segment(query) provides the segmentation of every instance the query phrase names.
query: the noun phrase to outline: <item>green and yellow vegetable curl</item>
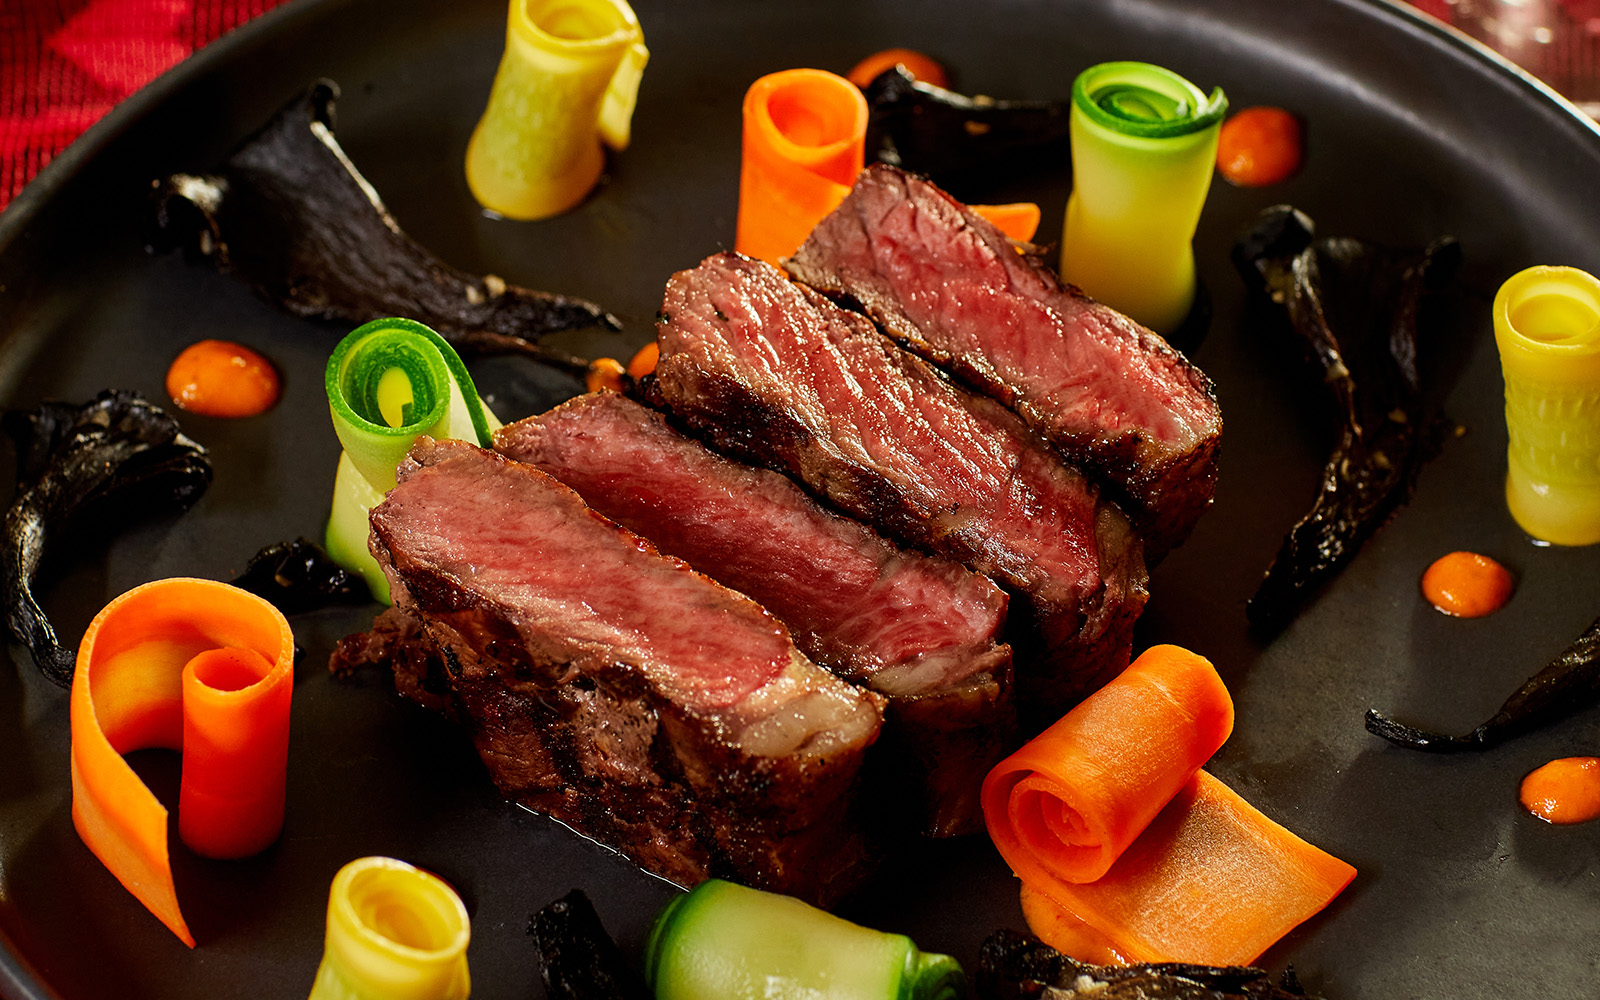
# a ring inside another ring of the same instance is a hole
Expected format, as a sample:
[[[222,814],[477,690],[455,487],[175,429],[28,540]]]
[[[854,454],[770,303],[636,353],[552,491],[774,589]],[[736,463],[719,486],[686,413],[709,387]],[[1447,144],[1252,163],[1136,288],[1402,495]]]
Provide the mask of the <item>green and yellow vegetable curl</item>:
[[[967,994],[967,980],[958,962],[946,955],[921,952],[908,937],[859,926],[788,896],[761,891],[712,878],[669,904],[657,918],[646,944],[645,974],[657,1000],[742,1000],[753,996],[772,1000],[806,1000],[823,996],[864,1000],[962,1000]]]
[[[371,321],[348,334],[334,350],[324,376],[333,424],[342,445],[325,548],[336,562],[363,577],[378,600],[389,602],[388,582],[368,549],[368,514],[396,482],[395,470],[418,437],[457,438],[489,448],[500,423],[480,399],[462,360],[445,340],[430,328],[408,319],[393,318]]]
[[[1213,173],[1219,129],[1228,104],[1220,87],[1208,95],[1184,78],[1161,67],[1139,62],[1108,62],[1084,70],[1075,81],[1070,119],[1074,188],[1067,207],[1061,254],[1061,276],[1090,295],[1161,334],[1170,334],[1180,326],[1191,308],[1196,287],[1192,241]]]

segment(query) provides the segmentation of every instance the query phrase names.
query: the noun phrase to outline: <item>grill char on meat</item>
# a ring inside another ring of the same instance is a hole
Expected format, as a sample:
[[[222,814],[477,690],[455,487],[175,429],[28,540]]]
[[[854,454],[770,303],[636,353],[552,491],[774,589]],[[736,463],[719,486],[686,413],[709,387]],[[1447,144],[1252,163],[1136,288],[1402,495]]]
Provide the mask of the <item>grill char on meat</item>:
[[[372,513],[372,549],[389,577],[398,612],[414,617],[435,652],[426,668],[444,673],[456,716],[468,724],[482,758],[503,793],[620,849],[652,871],[686,885],[715,874],[825,904],[834,901],[863,876],[870,861],[851,804],[864,752],[881,725],[881,698],[837,679],[798,653],[783,626],[751,600],[718,585],[592,511],[571,490],[533,468],[465,443],[422,438],[400,468],[399,483]]]
[[[755,600],[788,625],[800,649],[822,666],[889,697],[883,740],[872,755],[894,757],[892,789],[906,789],[927,833],[943,836],[975,832],[983,826],[977,795],[984,775],[1009,750],[1015,729],[1010,647],[996,643],[1006,611],[1006,596],[992,581],[946,559],[901,551],[858,522],[824,510],[785,476],[730,460],[672,429],[662,415],[616,393],[596,393],[504,427],[496,433],[495,450],[547,472],[578,492],[592,509],[647,538],[662,551]]]
[[[1098,687],[1127,664],[1132,630],[1146,596],[1141,544],[1120,510],[1028,433],[1018,419],[998,403],[957,389],[877,332],[871,323],[760,262],[723,252],[670,279],[657,329],[661,357],[648,392],[726,454],[782,470],[837,507],[876,526],[903,544],[945,553],[1003,582],[1025,599],[1010,615],[1030,625],[1028,636],[1013,630],[1021,711],[1047,720]]]
[[[1017,250],[999,230],[930,182],[881,163],[862,172],[844,203],[820,223],[785,265],[795,278],[862,310],[905,347],[950,370],[969,385],[1004,402],[1073,463],[1114,488],[1144,540],[1147,557],[1153,561],[1184,540],[1213,497],[1221,419],[1210,380],[1155,333],[1059,281],[1052,271]]]

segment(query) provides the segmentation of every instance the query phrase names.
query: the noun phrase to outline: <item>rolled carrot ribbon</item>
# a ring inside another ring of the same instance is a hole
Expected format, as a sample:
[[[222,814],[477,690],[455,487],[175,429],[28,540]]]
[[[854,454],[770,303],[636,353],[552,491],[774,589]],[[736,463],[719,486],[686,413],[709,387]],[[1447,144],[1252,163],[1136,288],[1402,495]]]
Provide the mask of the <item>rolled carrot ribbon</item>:
[[[1289,833],[1199,768],[1224,741],[1232,727],[1232,701],[1209,661],[1174,645],[1148,649],[1118,678],[990,772],[982,792],[986,822],[998,850],[1024,883],[1028,925],[1046,942],[1083,960],[1142,962],[1179,961],[1225,965],[1249,962],[1291,929],[1326,905],[1354,877],[1355,869]]]
[[[812,229],[844,200],[865,163],[865,140],[870,110],[859,87],[844,78],[824,70],[800,68],[777,72],[758,79],[747,91],[744,101],[740,191],[735,244],[736,251],[777,265],[800,246]],[[1033,238],[1041,215],[1034,202],[970,207],[999,228],[1008,237],[1025,243]]]
[[[983,788],[985,814],[1006,819],[990,828],[1002,856],[1019,858],[1023,871],[1037,867],[1040,875],[1081,884],[1099,879],[1231,733],[1234,715],[1228,690],[1208,661],[1177,646],[1159,646],[1148,650],[1119,676],[993,770]]]
[[[262,851],[277,839],[284,821],[293,646],[291,639],[281,665],[254,649],[231,646],[201,651],[188,661],[182,672],[183,764],[178,810],[179,838],[195,853],[217,859],[248,857]]]
[[[231,585],[210,580],[175,578],[143,584],[114,599],[92,621],[79,648],[70,702],[72,806],[73,823],[84,842],[129,891],[191,948],[195,943],[178,904],[167,850],[167,812],[121,755],[153,746],[184,752],[179,798],[179,836],[194,852],[217,859],[257,854],[279,836],[283,820],[294,643],[286,618],[267,601]]]
[[[863,166],[868,107],[861,90],[844,78],[821,69],[789,69],[761,77],[748,89],[744,99],[740,190],[735,250],[775,264],[798,248],[815,224],[840,204]]]

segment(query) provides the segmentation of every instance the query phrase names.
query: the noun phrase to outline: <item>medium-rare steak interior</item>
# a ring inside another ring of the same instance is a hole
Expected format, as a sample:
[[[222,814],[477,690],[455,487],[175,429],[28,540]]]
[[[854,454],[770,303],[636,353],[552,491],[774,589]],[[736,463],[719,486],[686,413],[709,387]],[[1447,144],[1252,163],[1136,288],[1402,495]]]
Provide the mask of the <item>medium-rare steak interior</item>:
[[[863,756],[881,725],[882,699],[815,666],[795,648],[786,629],[757,604],[658,552],[647,542],[590,510],[574,492],[536,469],[462,442],[422,438],[399,469],[399,483],[371,514],[371,547],[389,578],[398,614],[410,616],[429,655],[394,657],[393,662],[436,675],[401,682],[401,690],[445,691],[502,793],[619,849],[651,871],[687,885],[715,874],[827,904],[865,875],[870,862],[855,803]]]
[[[798,646],[817,663],[888,697],[884,734],[872,755],[893,758],[894,777],[880,787],[907,792],[909,811],[922,814],[921,830],[940,836],[976,832],[982,825],[978,794],[984,775],[1009,751],[1015,731],[1010,648],[997,640],[1006,615],[1006,594],[991,581],[950,560],[900,550],[857,521],[826,511],[784,475],[727,459],[671,428],[663,415],[614,392],[580,396],[549,411],[506,426],[495,434],[496,451],[547,472],[575,490],[595,511],[649,539],[657,548],[757,601],[788,626]]]
[[[1075,464],[1113,489],[1144,539],[1147,556],[1154,559],[1184,540],[1213,497],[1222,420],[1210,380],[1155,333],[1060,282],[1052,270],[1021,252],[994,226],[927,180],[881,163],[862,171],[845,201],[818,225],[785,266],[796,279],[862,310],[903,346],[952,371],[968,384],[1004,402]]]
[[[838,508],[872,524],[901,543],[947,554],[1011,587],[1021,599],[1010,619],[1029,627],[1014,634],[1020,709],[1051,719],[1127,665],[1132,629],[1146,598],[1142,545],[1121,511],[1033,435],[999,402],[955,388],[922,361],[899,349],[865,318],[841,308],[767,264],[724,252],[669,280],[657,329],[661,356],[648,392],[726,454],[781,470]]]

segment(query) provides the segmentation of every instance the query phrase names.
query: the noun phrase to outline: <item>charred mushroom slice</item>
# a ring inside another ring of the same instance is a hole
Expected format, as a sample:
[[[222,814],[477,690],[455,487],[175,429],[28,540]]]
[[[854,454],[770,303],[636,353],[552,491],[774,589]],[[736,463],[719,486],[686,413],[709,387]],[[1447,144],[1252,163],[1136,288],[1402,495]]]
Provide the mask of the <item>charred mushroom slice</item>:
[[[230,582],[234,585],[263,597],[286,614],[293,614],[335,604],[361,604],[370,601],[370,592],[360,578],[336,564],[322,548],[302,536],[291,542],[280,542],[264,547],[251,557],[244,572]]]
[[[43,675],[63,687],[70,685],[75,663],[74,650],[63,646],[31,589],[52,538],[73,523],[122,523],[163,511],[184,511],[200,497],[211,481],[212,471],[204,448],[183,435],[170,416],[132,391],[108,390],[82,406],[48,402],[35,411],[8,411],[3,426],[15,441],[19,461],[16,496],[6,514],[3,579],[6,619],[11,635],[28,646]]]
[[[866,147],[868,157],[934,178],[947,189],[964,193],[963,182],[993,182],[997,164],[1065,163],[1069,154],[1070,102],[1003,100],[982,96],[971,97],[918,81],[898,65],[880,74],[864,91],[870,109]],[[1043,155],[1053,150],[1060,154],[1056,160]]]
[[[1262,968],[1236,966],[1222,967],[1175,963],[1098,966],[1076,961],[1030,936],[1002,929],[989,936],[981,946],[975,993],[982,1000],[1308,1000],[1292,972],[1285,972],[1277,985]]]
[[[1366,723],[1367,730],[1401,747],[1441,753],[1487,749],[1516,736],[1566,717],[1600,701],[1600,620],[1597,620],[1544,668],[1528,680],[1506,700],[1494,716],[1468,733],[1455,736],[1430,732],[1395,722],[1373,710],[1367,712]]]
[[[528,929],[536,945],[541,976],[549,1000],[648,1000],[651,994],[642,977],[628,962],[601,923],[586,894],[575,888],[564,897],[549,904],[533,916]]]
[[[1275,325],[1298,340],[1308,367],[1323,386],[1337,425],[1337,437],[1323,470],[1320,492],[1309,512],[1291,529],[1246,611],[1254,628],[1270,634],[1285,625],[1318,586],[1337,574],[1412,493],[1421,465],[1437,451],[1445,426],[1424,389],[1418,363],[1418,327],[1426,300],[1452,277],[1460,261],[1459,245],[1446,237],[1421,250],[1393,250],[1350,239],[1314,239],[1311,219],[1287,205],[1266,209],[1233,250],[1235,265]]]
[[[493,275],[474,277],[439,260],[403,232],[378,195],[345,154],[334,135],[334,108],[338,87],[324,79],[292,101],[230,156],[215,175],[176,174],[155,183],[157,244],[165,248],[182,246],[250,282],[260,294],[298,316],[360,323],[391,316],[408,316],[438,331],[464,354],[524,354],[582,375],[587,363],[536,343],[541,336],[557,331],[598,325],[617,330],[619,323],[599,306],[585,300],[521,288]]]

